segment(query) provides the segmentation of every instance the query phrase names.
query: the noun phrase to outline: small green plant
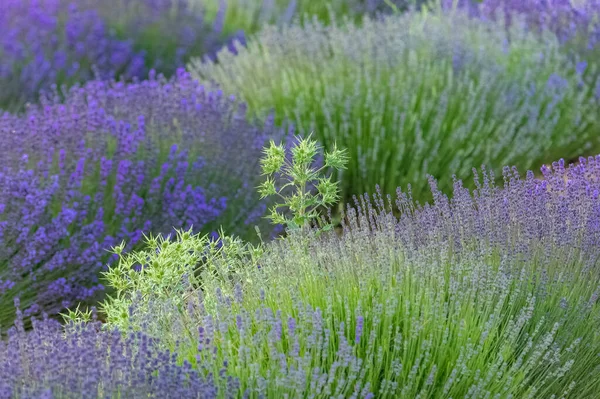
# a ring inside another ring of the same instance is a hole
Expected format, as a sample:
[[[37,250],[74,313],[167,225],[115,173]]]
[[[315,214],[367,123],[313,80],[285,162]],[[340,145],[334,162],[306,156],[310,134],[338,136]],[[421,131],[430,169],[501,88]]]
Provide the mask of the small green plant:
[[[262,173],[268,177],[258,188],[262,199],[274,195],[279,197],[283,202],[273,206],[268,217],[274,224],[282,224],[293,230],[304,228],[319,217],[318,209],[334,205],[339,199],[339,190],[338,183],[333,181],[331,175],[322,176],[326,170],[332,168],[338,171],[345,169],[348,162],[347,151],[338,149],[334,143],[331,152],[324,152],[324,161],[321,167],[316,165],[317,156],[322,152],[322,147],[313,139],[312,134],[305,138],[299,138],[290,150],[291,157],[286,157],[286,150],[283,144],[277,145],[272,140],[269,147],[264,149],[264,156],[261,160]],[[280,208],[288,208],[291,218],[279,211]],[[328,223],[322,229],[329,230],[332,226]],[[278,185],[278,181],[285,182]]]
[[[237,237],[228,236],[221,230],[217,239],[213,239],[209,235],[193,234],[191,230],[176,230],[176,237],[146,236],[146,250],[130,253],[124,253],[124,243],[112,249],[119,257],[118,263],[103,274],[116,293],[101,304],[101,310],[106,316],[107,323],[124,331],[131,327],[138,328],[143,324],[144,315],[152,314],[152,317],[167,320],[178,317],[174,314],[162,314],[160,310],[151,304],[168,304],[168,313],[172,313],[171,306],[184,313],[191,296],[203,291],[207,284],[233,288],[236,284],[245,283],[242,274],[246,267],[256,267],[264,249],[261,243],[255,246]],[[67,317],[74,316],[76,321],[81,319],[77,311],[68,313]]]

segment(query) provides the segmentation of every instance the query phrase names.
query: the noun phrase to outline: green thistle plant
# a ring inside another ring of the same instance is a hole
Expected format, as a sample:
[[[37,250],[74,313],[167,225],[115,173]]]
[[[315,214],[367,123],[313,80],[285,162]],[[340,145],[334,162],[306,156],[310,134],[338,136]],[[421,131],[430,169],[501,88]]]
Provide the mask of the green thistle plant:
[[[304,228],[319,217],[318,208],[334,205],[339,199],[339,190],[338,183],[333,181],[331,175],[322,176],[326,170],[334,168],[338,171],[345,169],[348,162],[348,157],[345,150],[341,150],[334,144],[331,152],[324,152],[324,164],[320,167],[315,166],[316,158],[323,148],[312,138],[312,132],[307,138],[299,138],[289,151],[292,157],[286,158],[286,149],[283,144],[277,145],[272,140],[269,147],[264,149],[264,156],[261,160],[261,167],[266,179],[258,188],[262,199],[274,195],[279,197],[282,201],[271,208],[270,213],[267,217],[275,224],[282,224],[293,230]],[[292,217],[288,217],[278,209],[287,207]],[[328,224],[321,229],[328,230],[333,226]],[[277,181],[281,181],[285,183],[278,186]]]

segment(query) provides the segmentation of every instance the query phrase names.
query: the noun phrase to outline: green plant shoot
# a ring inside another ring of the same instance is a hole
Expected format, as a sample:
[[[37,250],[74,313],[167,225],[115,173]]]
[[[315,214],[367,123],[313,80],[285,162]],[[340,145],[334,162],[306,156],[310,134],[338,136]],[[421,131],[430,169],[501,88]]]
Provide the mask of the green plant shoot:
[[[307,138],[298,138],[287,154],[284,144],[276,145],[274,141],[263,151],[264,155],[261,161],[262,172],[267,178],[258,188],[262,199],[274,195],[280,198],[282,202],[273,206],[268,217],[274,224],[283,224],[289,229],[300,229],[308,226],[319,217],[318,208],[333,206],[339,199],[339,190],[338,183],[332,180],[331,175],[325,175],[327,170],[334,169],[340,171],[346,168],[348,161],[346,150],[338,149],[334,143],[332,151],[324,153],[324,161],[322,166],[316,166],[316,159],[323,149],[312,137],[312,132]],[[286,216],[279,208],[287,208],[291,216]],[[322,228],[327,230],[332,227],[327,225]]]

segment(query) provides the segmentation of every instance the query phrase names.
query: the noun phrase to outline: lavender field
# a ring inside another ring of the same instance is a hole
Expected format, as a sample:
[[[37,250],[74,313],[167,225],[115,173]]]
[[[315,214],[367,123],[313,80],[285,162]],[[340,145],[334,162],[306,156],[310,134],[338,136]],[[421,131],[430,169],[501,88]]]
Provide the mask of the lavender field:
[[[201,398],[600,399],[600,0],[0,0],[0,399],[107,398]]]

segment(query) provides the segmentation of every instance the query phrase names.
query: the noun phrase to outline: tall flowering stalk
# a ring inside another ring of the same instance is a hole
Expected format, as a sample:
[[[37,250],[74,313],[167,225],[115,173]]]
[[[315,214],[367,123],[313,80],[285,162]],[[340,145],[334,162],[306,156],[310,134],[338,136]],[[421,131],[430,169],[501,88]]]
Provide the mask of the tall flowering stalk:
[[[182,70],[171,80],[151,75],[149,80],[130,84],[94,81],[68,92],[64,103],[44,98],[42,107],[30,109],[23,117],[7,115],[0,118],[0,209],[0,321],[4,326],[13,317],[11,302],[14,296],[20,296],[26,316],[42,310],[54,314],[75,303],[99,298],[104,290],[99,274],[112,260],[108,251],[123,240],[127,241],[126,251],[135,247],[145,233],[170,233],[173,228],[191,228],[195,231],[216,232],[221,225],[230,232],[246,236],[267,210],[267,203],[259,201],[253,193],[257,184],[261,149],[266,140],[280,135],[271,123],[259,129],[246,121],[244,108],[219,92],[201,86]]]
[[[281,30],[266,28],[234,56],[222,51],[216,63],[194,62],[190,67],[195,77],[216,82],[228,93],[239,93],[257,116],[265,116],[274,109],[277,122],[293,121],[300,134],[316,131],[315,138],[329,151],[334,142],[347,149],[350,156],[349,168],[336,176],[341,179],[341,199],[349,201],[353,193],[369,191],[378,183],[384,192],[392,194],[397,186],[411,184],[414,198],[428,199],[426,172],[435,176],[444,190],[451,187],[450,172],[465,179],[473,165],[489,164],[496,165],[516,163],[526,168],[537,168],[543,163],[562,156],[569,159],[598,147],[600,86],[595,65],[573,60],[564,54],[556,36],[548,32],[540,35],[515,24],[507,28],[495,22],[472,18],[460,9],[452,12],[407,13],[378,20],[366,19],[360,27],[350,24],[327,26],[317,23],[301,26],[297,24]]]

